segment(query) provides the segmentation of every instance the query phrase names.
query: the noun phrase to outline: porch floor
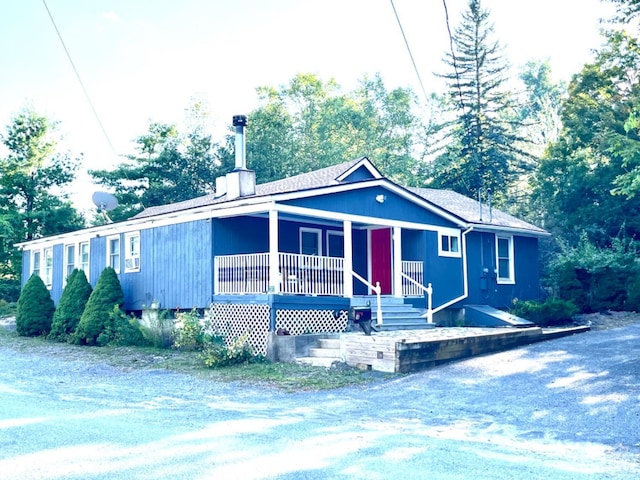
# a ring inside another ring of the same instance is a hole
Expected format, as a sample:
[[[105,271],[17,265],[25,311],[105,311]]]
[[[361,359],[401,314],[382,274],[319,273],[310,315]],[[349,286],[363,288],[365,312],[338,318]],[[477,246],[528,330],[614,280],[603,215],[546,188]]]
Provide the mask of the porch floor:
[[[422,370],[450,361],[504,350],[537,342],[588,331],[590,327],[576,327],[544,329],[538,327],[526,328],[508,328],[443,327],[425,330],[399,331],[380,332],[367,336],[360,332],[341,333],[339,340],[339,351],[334,344],[324,352],[322,347],[310,349],[310,357],[298,358],[298,362],[327,367],[335,361],[344,362],[353,367],[391,373],[405,373]]]

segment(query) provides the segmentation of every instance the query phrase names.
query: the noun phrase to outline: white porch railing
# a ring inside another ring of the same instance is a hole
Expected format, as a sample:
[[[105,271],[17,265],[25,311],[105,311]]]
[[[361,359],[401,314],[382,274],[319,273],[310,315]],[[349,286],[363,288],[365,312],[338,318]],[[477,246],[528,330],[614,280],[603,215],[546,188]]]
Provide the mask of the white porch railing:
[[[423,261],[402,261],[402,296],[422,296],[423,292],[421,287],[423,284]],[[408,280],[407,277],[413,281]]]
[[[343,258],[282,253],[278,253],[279,262],[280,282],[279,288],[282,293],[309,295],[329,295],[342,296],[344,292],[343,274],[344,262]],[[261,294],[269,292],[269,254],[265,253],[249,254],[216,256],[214,262],[215,277],[214,282],[214,294]]]
[[[216,294],[258,294],[267,292],[269,283],[269,253],[252,254],[232,255],[216,256],[214,260],[214,290]]]

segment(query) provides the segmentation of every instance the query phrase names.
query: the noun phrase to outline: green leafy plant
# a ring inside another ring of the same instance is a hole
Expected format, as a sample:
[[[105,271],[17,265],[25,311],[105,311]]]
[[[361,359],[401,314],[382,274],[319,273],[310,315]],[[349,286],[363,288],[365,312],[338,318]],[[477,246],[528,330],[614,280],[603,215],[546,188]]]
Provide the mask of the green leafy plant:
[[[509,312],[517,316],[528,320],[540,326],[554,326],[567,324],[573,322],[573,316],[577,313],[578,309],[573,303],[559,298],[549,297],[544,302],[530,301],[514,301],[513,305]]]
[[[109,319],[105,326],[105,329],[97,336],[96,343],[99,346],[148,346],[149,342],[145,338],[140,330],[138,321],[136,317],[127,315],[118,305],[114,305],[112,310],[109,314]]]
[[[8,302],[4,299],[0,299],[0,318],[12,316],[16,315],[17,307],[17,302]]]
[[[176,315],[174,341],[173,347],[184,350],[202,350],[207,342],[211,340],[210,335],[207,334],[205,327],[201,320],[198,312],[195,308],[188,312],[178,312]]]
[[[233,339],[228,345],[225,341],[224,337],[220,336],[215,337],[215,340],[206,344],[200,356],[206,367],[211,368],[228,367],[227,366],[259,362],[264,361],[264,357],[255,354],[254,350],[248,342],[249,334],[247,333]]]
[[[55,307],[49,291],[40,277],[34,274],[29,279],[22,290],[18,302],[16,316],[16,330],[19,335],[24,336],[35,336],[48,334],[50,330]]]
[[[91,286],[87,280],[85,273],[82,270],[74,269],[67,279],[67,284],[58,303],[56,310],[53,316],[51,331],[48,338],[60,341],[67,341],[75,331],[85,308],[92,291]]]
[[[143,310],[141,319],[139,322],[139,327],[146,340],[152,345],[157,348],[166,348],[172,345],[174,341],[174,325],[175,319],[169,310],[152,309]]]
[[[96,345],[98,337],[106,330],[109,325],[110,320],[109,316],[115,307],[122,307],[124,300],[124,296],[122,288],[114,269],[110,267],[106,267],[101,274],[95,287],[88,300],[85,308],[72,339],[73,343],[87,345]]]

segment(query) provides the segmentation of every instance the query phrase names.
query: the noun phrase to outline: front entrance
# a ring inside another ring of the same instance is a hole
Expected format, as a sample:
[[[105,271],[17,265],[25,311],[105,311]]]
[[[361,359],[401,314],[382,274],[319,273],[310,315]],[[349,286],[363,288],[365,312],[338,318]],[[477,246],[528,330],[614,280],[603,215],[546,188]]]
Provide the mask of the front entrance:
[[[370,230],[371,260],[371,283],[375,285],[377,281],[380,282],[381,290],[381,294],[392,295],[392,236],[390,228],[377,229]]]

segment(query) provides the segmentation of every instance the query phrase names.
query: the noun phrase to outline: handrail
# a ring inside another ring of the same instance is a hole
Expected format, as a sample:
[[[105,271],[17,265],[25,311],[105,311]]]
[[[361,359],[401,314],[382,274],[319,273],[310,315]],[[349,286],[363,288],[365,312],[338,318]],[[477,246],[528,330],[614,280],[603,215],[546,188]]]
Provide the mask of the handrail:
[[[352,271],[352,276],[370,288],[376,293],[377,307],[376,313],[377,321],[377,325],[379,326],[383,324],[383,323],[380,294],[381,294],[381,288],[379,280],[374,287],[373,285],[361,276],[354,271]]]
[[[433,321],[432,296],[433,291],[432,284],[428,283],[427,287],[426,287],[407,275],[403,272],[401,272],[401,276],[408,280],[424,291],[427,295],[427,323],[431,324]]]

